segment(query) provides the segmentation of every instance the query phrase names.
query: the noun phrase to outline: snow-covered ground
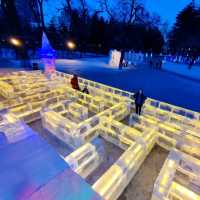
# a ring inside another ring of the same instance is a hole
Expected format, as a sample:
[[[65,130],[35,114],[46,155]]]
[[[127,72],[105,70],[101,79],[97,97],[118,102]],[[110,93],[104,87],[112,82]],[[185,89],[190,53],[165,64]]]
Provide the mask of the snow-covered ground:
[[[170,62],[167,62],[163,64],[163,69],[167,70],[167,71],[175,73],[186,77],[198,80],[200,80],[200,65],[198,66],[196,65],[192,66],[192,69],[188,69],[188,65],[184,64],[178,64]]]
[[[109,67],[108,62],[109,58],[105,57],[100,57],[102,58],[84,58],[75,60],[71,59],[57,59],[56,61],[56,65],[57,67],[62,69],[66,69],[66,65],[68,69],[70,69],[71,72],[73,69],[75,74],[77,72],[75,71],[84,70],[82,69],[87,70],[85,69],[91,70],[106,69],[106,68],[110,69],[110,65]]]
[[[160,71],[151,69],[146,65],[139,65],[136,69],[132,68],[120,70],[108,67],[108,58],[83,58],[85,59],[73,60],[57,60],[56,63],[57,70],[62,71],[67,73],[76,74],[82,77],[109,85],[129,91],[133,91],[134,92],[139,89],[142,88],[147,96],[156,99],[170,103],[176,105],[200,112],[200,82],[188,79],[166,71]]]

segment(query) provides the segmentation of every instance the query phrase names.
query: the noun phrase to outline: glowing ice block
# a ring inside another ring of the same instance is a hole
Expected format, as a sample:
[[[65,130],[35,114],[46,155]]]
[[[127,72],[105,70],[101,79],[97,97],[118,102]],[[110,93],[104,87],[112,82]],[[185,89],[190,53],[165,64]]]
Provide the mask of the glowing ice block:
[[[0,93],[3,97],[8,98],[13,98],[15,94],[14,93],[14,87],[13,89],[12,85],[9,84],[4,81],[0,81]]]
[[[85,178],[89,175],[100,165],[103,160],[103,158],[101,157],[96,149],[96,147],[90,143],[87,143],[66,157],[65,156],[65,161],[69,164],[70,168],[82,177]]]
[[[170,153],[156,181],[154,186],[154,190],[152,196],[152,200],[178,199],[183,200],[189,200],[200,199],[200,183],[199,179],[200,175],[200,161],[188,155],[174,149]]]

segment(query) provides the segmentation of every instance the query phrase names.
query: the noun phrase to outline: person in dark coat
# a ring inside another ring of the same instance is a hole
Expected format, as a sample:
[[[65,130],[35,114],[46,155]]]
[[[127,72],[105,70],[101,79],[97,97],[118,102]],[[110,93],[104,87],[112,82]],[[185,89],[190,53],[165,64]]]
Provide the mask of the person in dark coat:
[[[76,90],[80,90],[79,83],[78,84],[78,79],[77,75],[74,75],[72,79],[71,80],[71,84],[72,88]]]
[[[195,58],[193,56],[191,59],[190,57],[189,66],[188,64],[188,69],[192,69],[192,65],[193,66],[195,62]]]
[[[152,58],[149,63],[150,65],[151,70],[153,67],[153,63]]]
[[[146,97],[144,95],[143,90],[140,89],[137,93],[136,92],[134,96],[135,102],[136,113],[139,115],[141,114],[142,107],[146,99]]]
[[[163,65],[162,61],[162,57],[159,62],[160,66],[159,64],[159,69],[162,70],[162,63]]]
[[[85,85],[84,89],[82,91],[83,93],[88,94],[89,94],[89,91],[86,85]]]

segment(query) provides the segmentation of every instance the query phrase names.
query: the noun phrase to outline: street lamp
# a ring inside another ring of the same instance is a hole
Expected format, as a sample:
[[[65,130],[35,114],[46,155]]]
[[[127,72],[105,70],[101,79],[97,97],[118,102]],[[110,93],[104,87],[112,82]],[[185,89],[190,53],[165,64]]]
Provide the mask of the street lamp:
[[[74,42],[70,41],[68,41],[67,44],[68,48],[72,50],[75,49],[76,45]]]
[[[9,39],[9,42],[13,45],[17,47],[21,47],[22,46],[22,42],[18,39],[13,37]]]
[[[23,44],[22,40],[21,40],[16,37],[10,37],[8,40],[9,43],[15,47],[16,55],[16,59],[20,59],[21,63],[21,65],[23,68],[30,67],[29,57],[28,54],[28,50],[26,48],[25,41]]]

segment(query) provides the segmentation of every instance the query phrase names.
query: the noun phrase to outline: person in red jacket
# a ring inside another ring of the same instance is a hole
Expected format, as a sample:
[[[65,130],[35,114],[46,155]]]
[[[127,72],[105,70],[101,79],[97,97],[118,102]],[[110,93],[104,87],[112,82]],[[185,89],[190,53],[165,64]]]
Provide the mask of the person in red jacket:
[[[77,75],[74,75],[72,79],[71,80],[71,84],[72,88],[76,90],[80,90],[79,83],[78,84],[78,79]]]

